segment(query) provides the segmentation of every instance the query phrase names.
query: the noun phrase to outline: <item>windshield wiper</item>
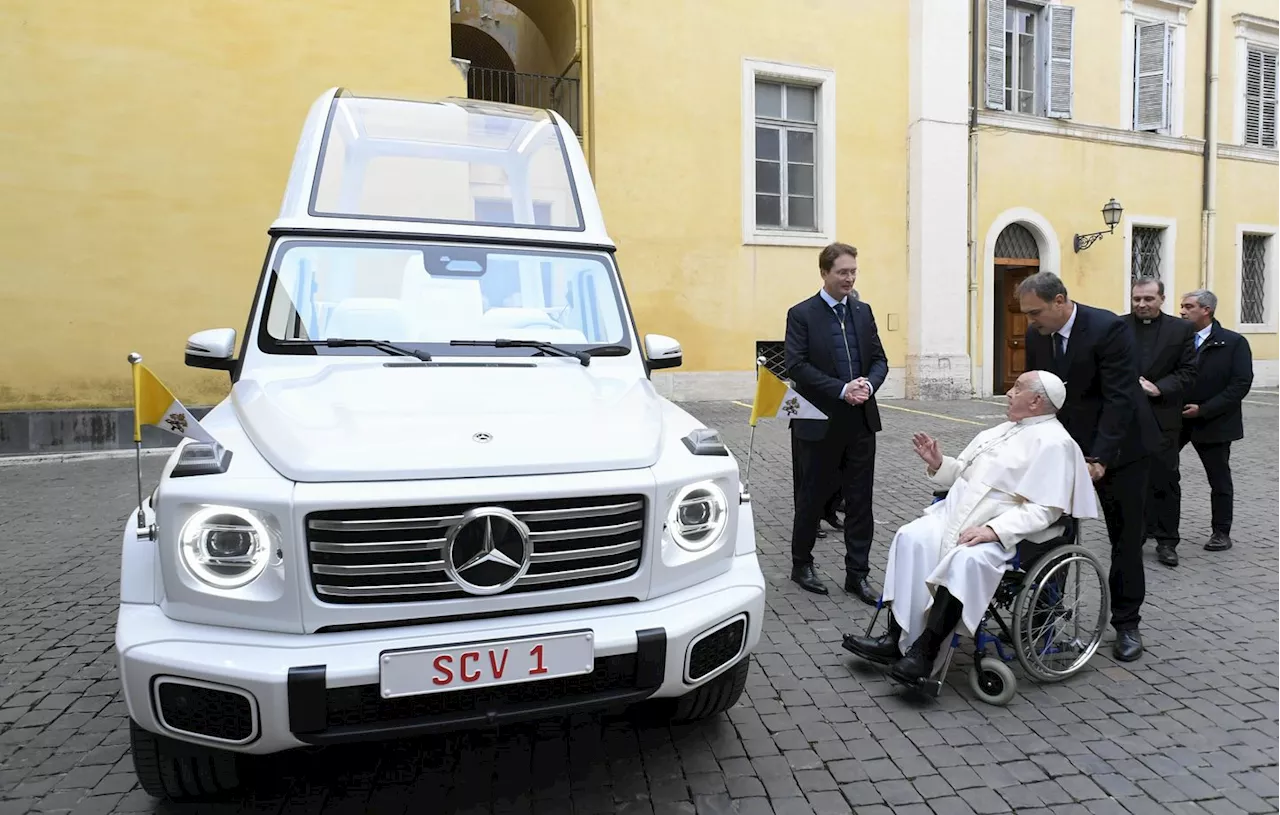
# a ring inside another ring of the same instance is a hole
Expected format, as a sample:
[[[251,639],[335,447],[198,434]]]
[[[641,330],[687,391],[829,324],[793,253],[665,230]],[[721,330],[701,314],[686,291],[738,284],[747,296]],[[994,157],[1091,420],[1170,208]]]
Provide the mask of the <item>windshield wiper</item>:
[[[624,356],[630,353],[631,349],[627,346],[614,344],[594,346],[585,349],[585,353],[594,356]]]
[[[414,357],[422,361],[432,361],[431,355],[427,351],[405,348],[382,340],[366,339],[327,338],[322,340],[293,340],[281,341],[282,345],[294,345],[323,346],[336,348],[349,347],[366,347],[375,348],[391,355],[407,356]]]
[[[583,366],[590,365],[591,355],[585,351],[572,351],[547,342],[536,340],[508,339],[499,338],[492,340],[454,340],[449,343],[453,346],[511,348],[533,348],[552,355],[577,358]]]

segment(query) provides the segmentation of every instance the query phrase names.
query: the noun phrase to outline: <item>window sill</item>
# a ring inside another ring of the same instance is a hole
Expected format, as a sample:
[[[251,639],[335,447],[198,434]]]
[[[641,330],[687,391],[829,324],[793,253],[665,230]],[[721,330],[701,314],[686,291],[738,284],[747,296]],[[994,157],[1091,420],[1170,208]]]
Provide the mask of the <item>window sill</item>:
[[[1204,144],[1202,140],[1161,135],[1154,133],[1121,129],[1078,123],[1072,120],[995,111],[983,111],[978,114],[978,124],[982,126],[1047,135],[1092,142],[1177,151],[1186,153],[1203,154]]]
[[[1218,158],[1225,158],[1273,164],[1280,163],[1280,149],[1248,145],[1232,145],[1219,143]]]
[[[818,232],[793,232],[792,231],[756,231],[745,234],[743,240],[743,245],[774,246],[824,247],[835,240],[830,234]]]
[[[1239,324],[1235,329],[1237,333],[1244,335],[1272,334],[1277,333],[1277,329],[1275,325],[1261,324]]]

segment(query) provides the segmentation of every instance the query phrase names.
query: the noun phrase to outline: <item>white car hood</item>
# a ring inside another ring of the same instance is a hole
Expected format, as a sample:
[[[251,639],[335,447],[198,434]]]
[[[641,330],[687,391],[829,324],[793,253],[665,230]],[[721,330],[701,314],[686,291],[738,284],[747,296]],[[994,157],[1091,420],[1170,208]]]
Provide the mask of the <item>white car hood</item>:
[[[465,367],[435,366],[384,367],[383,362],[337,365],[309,375],[238,381],[230,397],[240,424],[263,457],[284,477],[301,482],[404,480],[567,473],[650,467],[656,462],[662,441],[662,401],[647,379],[620,379],[567,360],[553,359],[530,366]]]

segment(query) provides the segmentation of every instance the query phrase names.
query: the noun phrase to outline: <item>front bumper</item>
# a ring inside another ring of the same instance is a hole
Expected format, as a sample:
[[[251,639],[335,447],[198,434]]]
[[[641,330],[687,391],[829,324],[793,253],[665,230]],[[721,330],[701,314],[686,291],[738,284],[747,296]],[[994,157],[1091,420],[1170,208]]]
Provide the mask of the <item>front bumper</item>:
[[[142,728],[186,741],[263,755],[306,745],[387,738],[478,727],[634,703],[646,698],[678,697],[710,681],[746,657],[760,640],[764,608],[764,584],[757,558],[754,553],[733,557],[730,570],[696,586],[643,602],[512,617],[311,635],[269,633],[172,621],[156,605],[122,604],[115,635],[119,669],[129,713]],[[595,662],[591,674],[389,699],[381,699],[379,661],[383,651],[545,635],[584,628],[592,631]],[[702,634],[732,620],[746,618],[740,646],[718,668],[689,681],[689,655]],[[188,714],[183,723],[168,722],[158,712],[182,693]],[[227,716],[239,724],[228,731]]]

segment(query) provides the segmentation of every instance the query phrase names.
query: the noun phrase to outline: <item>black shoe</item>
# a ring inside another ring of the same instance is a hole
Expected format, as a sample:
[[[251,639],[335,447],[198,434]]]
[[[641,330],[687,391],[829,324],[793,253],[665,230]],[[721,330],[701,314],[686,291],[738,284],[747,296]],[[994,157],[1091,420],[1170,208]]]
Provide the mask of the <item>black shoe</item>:
[[[835,530],[841,531],[844,529],[844,525],[835,512],[832,512],[824,517],[823,521]]]
[[[801,567],[793,567],[791,579],[807,591],[819,594],[828,594],[828,589],[820,580],[812,564]]]
[[[879,594],[871,585],[866,575],[857,578],[847,575],[844,587],[845,591],[853,595],[865,603],[873,606],[877,604],[879,600]]]
[[[1231,548],[1233,544],[1228,533],[1222,532],[1214,532],[1208,542],[1204,545],[1204,549],[1210,551],[1223,551]]]
[[[1143,652],[1143,646],[1141,636],[1137,629],[1124,629],[1116,632],[1116,637],[1113,649],[1113,654],[1116,659],[1125,662],[1130,662],[1138,659]]]
[[[824,539],[828,537],[827,532],[820,527],[816,533],[816,538],[820,539]]]
[[[896,661],[888,672],[890,677],[903,684],[916,685],[930,676],[938,649],[933,640],[934,636],[932,632],[924,631],[902,658]]]
[[[867,660],[882,664],[889,664],[901,658],[898,642],[902,630],[890,611],[888,631],[877,639],[867,636],[845,635],[843,639],[843,647],[848,651]]]
[[[1156,552],[1156,556],[1159,562],[1170,567],[1176,567],[1179,562],[1174,544],[1164,543],[1157,543]]]

